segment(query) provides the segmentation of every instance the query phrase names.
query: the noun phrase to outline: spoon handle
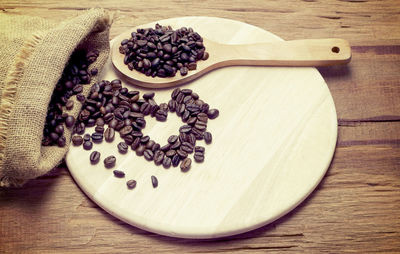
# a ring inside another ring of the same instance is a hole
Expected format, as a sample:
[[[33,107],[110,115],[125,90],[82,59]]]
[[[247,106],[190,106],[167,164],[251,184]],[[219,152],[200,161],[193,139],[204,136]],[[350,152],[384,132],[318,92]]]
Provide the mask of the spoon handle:
[[[242,65],[279,66],[323,66],[330,65],[345,64],[349,62],[351,58],[351,49],[348,42],[342,39],[330,38],[332,39],[310,39],[286,41],[282,41],[266,43],[231,45],[221,45],[221,49],[223,52],[219,61],[221,65],[219,66]]]

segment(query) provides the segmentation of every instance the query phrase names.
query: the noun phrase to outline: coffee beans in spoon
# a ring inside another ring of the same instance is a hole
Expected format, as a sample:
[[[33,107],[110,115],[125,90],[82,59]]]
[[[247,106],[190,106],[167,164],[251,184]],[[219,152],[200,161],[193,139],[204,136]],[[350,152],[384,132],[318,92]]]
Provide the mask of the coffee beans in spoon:
[[[178,71],[183,76],[187,75],[188,71],[197,69],[196,62],[200,60],[207,60],[209,56],[203,44],[203,40],[201,36],[191,28],[183,27],[174,31],[170,26],[162,26],[156,23],[155,28],[137,29],[137,31],[131,33],[131,38],[122,40],[119,48],[119,52],[125,55],[124,62],[130,70],[135,70],[143,73],[148,76],[157,77],[174,77]]]

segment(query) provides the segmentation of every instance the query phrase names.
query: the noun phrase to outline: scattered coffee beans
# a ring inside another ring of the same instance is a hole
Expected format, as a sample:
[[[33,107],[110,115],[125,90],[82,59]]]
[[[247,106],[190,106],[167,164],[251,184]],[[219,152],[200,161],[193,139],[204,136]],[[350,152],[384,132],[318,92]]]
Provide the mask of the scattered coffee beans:
[[[127,183],[126,183],[128,188],[130,189],[134,189],[136,186],[137,182],[136,181],[132,179],[132,180],[127,181]]]
[[[205,50],[202,37],[191,28],[183,27],[174,31],[170,26],[167,27],[156,24],[155,28],[137,29],[137,31],[131,33],[131,38],[122,40],[119,48],[119,52],[125,55],[124,62],[130,70],[134,69],[143,73],[148,76],[157,77],[170,77],[175,76],[178,70],[182,76],[186,76],[189,70],[195,70],[197,67],[196,61],[201,60],[207,60],[209,55]],[[151,99],[155,93],[145,93],[145,100]],[[159,118],[164,119],[160,115]]]
[[[96,164],[98,163],[100,159],[100,155],[102,155],[97,151],[93,151],[90,155],[90,160],[91,164]]]
[[[119,132],[124,141],[117,144],[118,151],[123,154],[127,153],[130,147],[135,151],[137,156],[142,156],[149,161],[153,161],[157,165],[161,165],[166,169],[180,166],[182,172],[187,172],[191,167],[192,161],[191,157],[194,152],[193,160],[200,163],[204,161],[205,148],[201,146],[196,146],[196,141],[204,139],[207,145],[212,142],[212,135],[207,130],[207,120],[217,118],[220,112],[216,109],[210,109],[209,105],[199,98],[199,96],[190,89],[175,88],[171,94],[171,100],[167,103],[156,104],[155,94],[151,92],[145,93],[141,98],[139,91],[130,91],[126,88],[123,88],[120,80],[116,79],[111,82],[104,80],[92,86],[89,96],[85,99],[74,129],[75,133],[79,134],[72,137],[73,144],[77,146],[83,144],[84,149],[88,150],[92,149],[93,143],[100,143],[104,139],[108,142],[112,142],[115,138],[115,132]],[[145,116],[153,117],[159,121],[167,120],[168,112],[174,112],[180,117],[184,123],[179,129],[179,135],[171,135],[163,147],[142,132],[146,125]],[[53,140],[58,141],[64,130],[62,124],[60,128],[56,126],[49,136]],[[113,155],[104,159],[104,167],[109,168],[115,167],[116,159]],[[95,165],[100,159],[100,153],[95,151],[90,154],[90,161]],[[95,132],[90,135],[86,133],[83,137],[86,127],[95,126]],[[126,182],[128,186],[136,186],[136,180]],[[157,178],[152,177],[152,185],[158,186]],[[121,170],[114,170],[116,176],[124,174]]]
[[[104,159],[104,164],[106,168],[111,168],[115,166],[116,161],[116,157],[112,155]]]
[[[74,135],[72,138],[72,142],[74,146],[78,146],[82,145],[83,141],[83,138],[79,135]]]
[[[152,174],[151,179],[151,180],[153,188],[156,188],[158,185],[158,179],[154,176]]]
[[[86,150],[91,150],[93,146],[93,143],[92,142],[88,140],[89,141],[85,141],[83,144],[83,148]]]
[[[70,110],[74,107],[74,102],[70,98],[75,94],[79,95],[82,91],[82,84],[88,84],[91,80],[91,76],[98,74],[95,72],[89,73],[88,68],[91,63],[95,62],[99,54],[97,50],[86,52],[82,50],[77,50],[72,54],[68,63],[65,68],[61,77],[56,86],[49,104],[43,134],[42,145],[46,146],[51,145],[57,145],[61,147],[64,147],[66,143],[66,139],[64,135],[63,123],[68,129],[74,125],[75,121],[74,117],[65,113],[63,108]],[[82,134],[79,130],[74,133]]]
[[[128,149],[128,145],[124,142],[120,142],[117,146],[118,150],[121,154],[123,154],[127,153]]]
[[[121,178],[125,177],[125,173],[123,171],[119,170],[115,170],[113,171],[114,175],[115,176],[119,178]]]
[[[181,171],[184,172],[190,171],[189,170],[191,166],[191,159],[189,158],[185,158],[182,162],[180,168],[181,166]]]

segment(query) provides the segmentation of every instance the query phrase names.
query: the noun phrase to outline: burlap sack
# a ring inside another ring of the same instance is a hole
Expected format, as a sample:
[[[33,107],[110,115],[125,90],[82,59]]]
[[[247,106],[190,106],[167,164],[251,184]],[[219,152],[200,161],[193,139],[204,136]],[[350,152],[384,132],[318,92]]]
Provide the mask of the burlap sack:
[[[46,115],[49,102],[55,86],[61,75],[65,66],[74,50],[78,48],[96,49],[100,51],[100,55],[90,68],[97,68],[101,70],[109,54],[109,35],[110,19],[108,13],[100,9],[93,9],[84,12],[80,15],[59,24],[55,24],[41,18],[0,14],[0,138],[0,186],[20,186],[26,181],[37,177],[46,173],[53,168],[62,160],[68,149],[69,145],[62,148],[55,146],[41,146]],[[80,109],[79,104],[73,96],[76,105],[71,113],[76,117]],[[66,128],[65,136],[70,144],[71,129]],[[85,85],[84,95],[88,94],[90,85]],[[96,82],[95,77],[90,83]]]

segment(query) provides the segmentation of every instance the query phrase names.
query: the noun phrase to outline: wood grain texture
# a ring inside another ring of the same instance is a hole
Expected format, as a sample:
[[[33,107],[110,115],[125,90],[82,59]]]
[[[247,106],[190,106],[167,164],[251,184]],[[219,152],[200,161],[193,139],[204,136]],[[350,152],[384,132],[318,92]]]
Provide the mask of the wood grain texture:
[[[288,40],[307,38],[337,37],[347,39],[352,47],[353,55],[351,63],[345,67],[324,67],[318,69],[326,81],[334,99],[339,120],[339,137],[334,159],[328,172],[316,191],[301,205],[292,212],[266,227],[240,235],[211,241],[198,241],[177,239],[155,235],[130,226],[109,215],[89,200],[76,185],[63,164],[49,175],[30,182],[22,189],[0,190],[0,252],[11,253],[111,253],[144,253],[149,251],[164,253],[211,253],[222,252],[251,253],[270,252],[274,253],[325,252],[333,253],[400,252],[400,173],[400,127],[399,123],[400,115],[400,6],[397,0],[369,1],[315,1],[311,0],[267,1],[172,1],[168,3],[156,1],[62,1],[29,0],[21,1],[1,0],[0,8],[1,13],[9,13],[35,15],[59,21],[76,14],[77,10],[97,6],[121,11],[111,30],[111,37],[118,35],[133,25],[144,24],[155,20],[186,15],[197,16],[206,15],[234,19],[260,27]]]

